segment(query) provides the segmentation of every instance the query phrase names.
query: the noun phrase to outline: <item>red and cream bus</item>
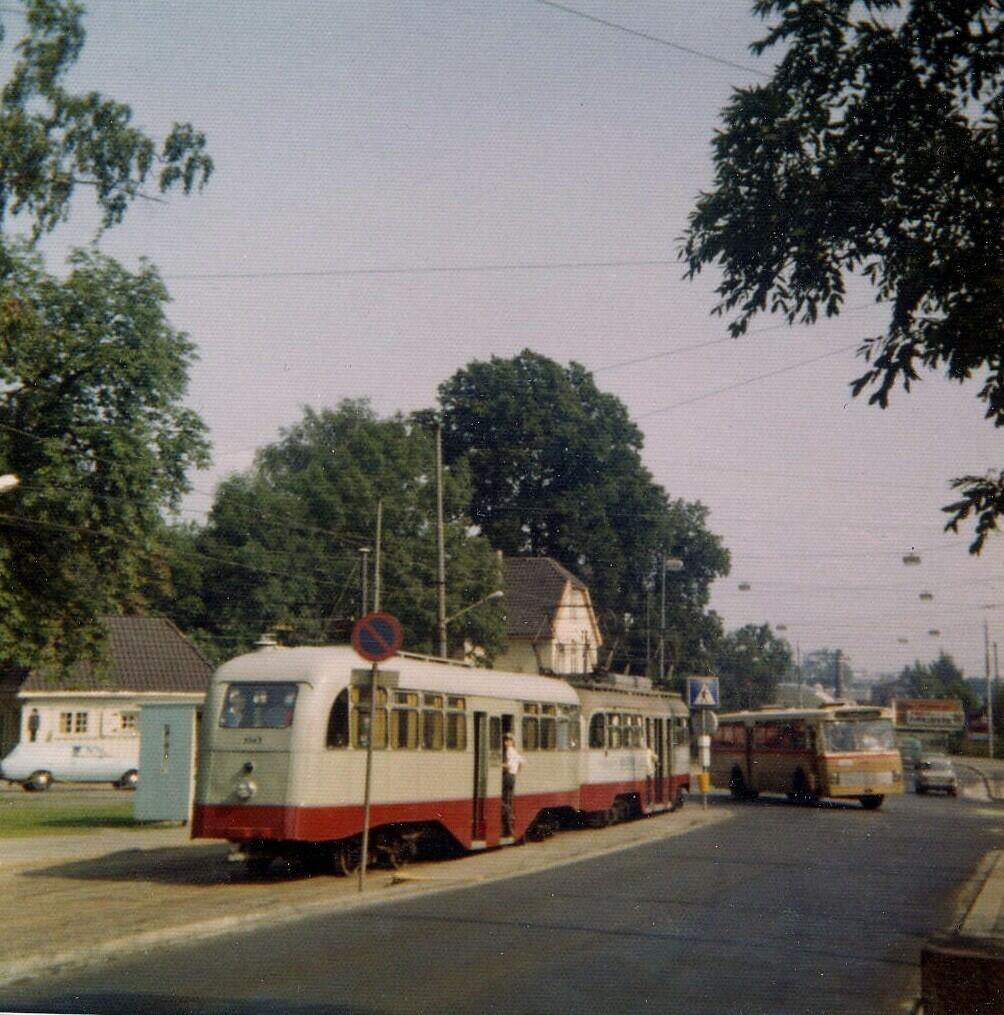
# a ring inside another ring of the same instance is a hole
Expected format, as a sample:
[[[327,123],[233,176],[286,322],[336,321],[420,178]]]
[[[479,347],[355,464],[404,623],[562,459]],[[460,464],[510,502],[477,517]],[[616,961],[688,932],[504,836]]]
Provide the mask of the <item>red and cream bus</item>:
[[[878,808],[886,795],[903,793],[902,760],[896,745],[891,715],[886,709],[837,703],[813,708],[788,709],[770,708],[721,715],[713,741],[711,776],[714,785],[729,789],[736,799],[751,798],[762,792],[785,793],[792,801],[807,802],[825,798],[857,798],[866,809]]]

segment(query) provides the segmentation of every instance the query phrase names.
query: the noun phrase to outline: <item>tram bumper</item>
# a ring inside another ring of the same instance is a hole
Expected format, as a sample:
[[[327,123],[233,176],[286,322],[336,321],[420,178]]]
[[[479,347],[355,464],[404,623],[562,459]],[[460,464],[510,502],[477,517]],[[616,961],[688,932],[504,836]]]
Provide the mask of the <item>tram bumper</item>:
[[[221,838],[236,842],[259,840],[281,840],[293,837],[296,811],[286,804],[289,769],[289,754],[285,752],[264,752],[255,754],[247,751],[217,752],[212,754],[201,771],[192,821],[192,838]]]

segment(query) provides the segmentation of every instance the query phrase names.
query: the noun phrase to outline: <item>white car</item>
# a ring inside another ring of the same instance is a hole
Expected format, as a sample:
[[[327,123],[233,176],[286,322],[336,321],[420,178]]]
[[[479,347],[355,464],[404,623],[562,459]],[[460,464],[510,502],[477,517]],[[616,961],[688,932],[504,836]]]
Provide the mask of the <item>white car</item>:
[[[45,791],[54,782],[110,782],[119,788],[133,789],[138,781],[138,751],[129,753],[114,752],[99,744],[83,743],[39,743],[21,742],[0,762],[0,778],[20,783],[26,791]]]

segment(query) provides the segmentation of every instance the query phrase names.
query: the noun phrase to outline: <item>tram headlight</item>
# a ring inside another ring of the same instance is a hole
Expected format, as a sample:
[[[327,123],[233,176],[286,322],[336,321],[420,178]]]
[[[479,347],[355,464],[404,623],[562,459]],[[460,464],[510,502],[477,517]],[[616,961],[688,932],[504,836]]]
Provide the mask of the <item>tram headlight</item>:
[[[239,799],[246,801],[252,798],[257,793],[257,784],[252,780],[243,780],[236,786],[236,794]]]

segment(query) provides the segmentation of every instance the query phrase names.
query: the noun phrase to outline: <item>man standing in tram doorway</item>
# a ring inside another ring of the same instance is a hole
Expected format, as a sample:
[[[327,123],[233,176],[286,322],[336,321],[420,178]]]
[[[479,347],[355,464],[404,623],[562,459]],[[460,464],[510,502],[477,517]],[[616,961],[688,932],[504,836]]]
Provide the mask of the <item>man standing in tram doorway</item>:
[[[523,764],[524,760],[516,748],[513,734],[509,731],[504,737],[502,780],[502,836],[509,839],[514,835],[515,819],[513,803],[516,777]]]

